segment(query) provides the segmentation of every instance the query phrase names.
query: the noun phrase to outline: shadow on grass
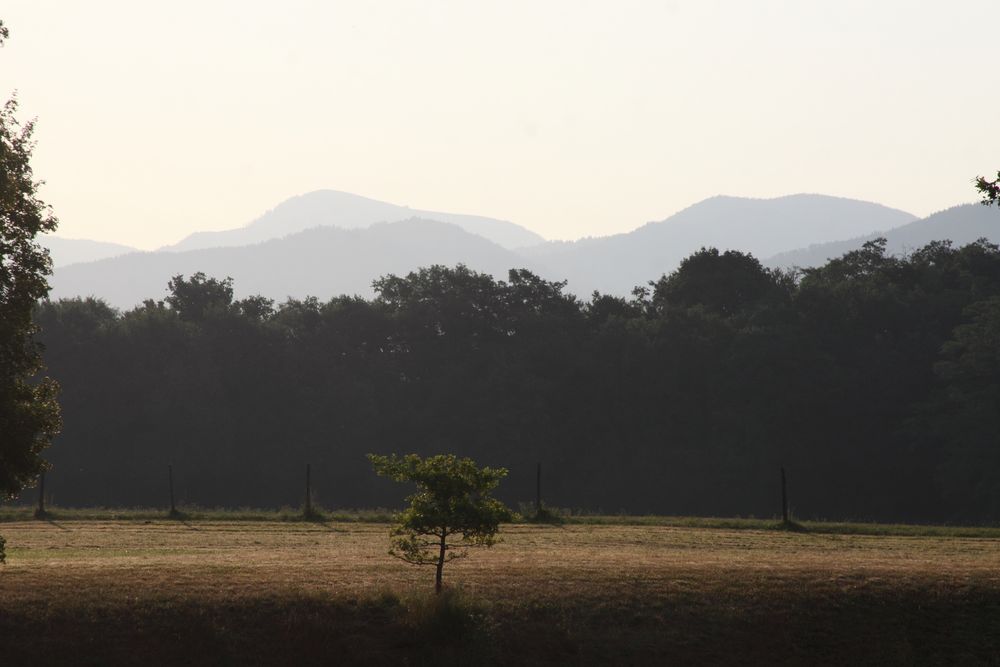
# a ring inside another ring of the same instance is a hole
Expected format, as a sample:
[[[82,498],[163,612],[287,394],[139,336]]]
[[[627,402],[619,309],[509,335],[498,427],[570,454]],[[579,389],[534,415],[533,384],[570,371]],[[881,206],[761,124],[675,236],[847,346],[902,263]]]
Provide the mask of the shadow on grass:
[[[439,595],[431,590],[412,592],[396,598],[399,619],[406,631],[401,634],[399,644],[404,647],[435,647],[436,653],[426,664],[444,665],[495,664],[495,624],[490,607],[485,601],[470,596],[461,589],[446,586]]]
[[[806,533],[810,532],[806,526],[793,520],[780,521],[775,527],[776,530],[788,532],[801,533]]]
[[[56,521],[56,515],[51,512],[37,508],[32,515],[35,520],[44,521],[53,526],[61,530],[68,531],[69,529]]]
[[[303,510],[300,520],[323,528],[330,532],[340,532],[340,530],[334,527],[330,522],[330,518],[321,511],[315,509]]]
[[[308,521],[308,522],[324,529],[330,532],[343,532],[343,530],[337,528],[330,523],[324,519],[312,519]]]
[[[200,531],[201,529],[195,526],[192,522],[195,519],[190,514],[176,509],[171,509],[167,514],[167,520],[176,521],[192,531]],[[143,523],[151,523],[151,521],[147,520]]]
[[[544,504],[540,507],[528,506],[522,502],[520,516],[520,520],[529,524],[539,524],[555,526],[561,526],[566,523],[566,519],[561,512],[546,506]]]

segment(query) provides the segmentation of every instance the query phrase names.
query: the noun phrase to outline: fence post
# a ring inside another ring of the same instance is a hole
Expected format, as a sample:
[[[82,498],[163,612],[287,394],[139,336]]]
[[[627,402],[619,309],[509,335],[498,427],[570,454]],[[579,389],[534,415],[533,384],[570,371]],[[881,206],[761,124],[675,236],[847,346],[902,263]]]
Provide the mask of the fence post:
[[[45,502],[45,471],[43,470],[39,476],[39,485],[38,504],[35,513],[35,517],[40,519],[46,517]]]
[[[168,464],[168,477],[169,491],[170,509],[169,514],[172,518],[178,514],[175,503],[174,486],[172,469],[172,465]]]
[[[541,463],[538,461],[536,471],[536,515],[540,516],[542,512],[541,480]]]
[[[782,519],[783,523],[788,524],[789,522],[789,517],[787,496],[786,487],[786,477],[783,465],[781,468],[781,492],[782,514]]]
[[[311,466],[307,462],[306,467],[306,486],[304,512],[305,516],[308,517],[312,515],[311,494]]]

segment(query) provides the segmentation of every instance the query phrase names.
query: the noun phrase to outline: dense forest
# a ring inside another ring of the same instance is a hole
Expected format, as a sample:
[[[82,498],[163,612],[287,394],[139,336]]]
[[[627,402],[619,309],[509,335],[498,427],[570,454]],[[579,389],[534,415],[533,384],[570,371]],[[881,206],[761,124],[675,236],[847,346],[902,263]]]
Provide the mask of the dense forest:
[[[173,465],[179,501],[207,506],[274,506],[299,504],[305,463],[311,463],[318,502],[328,507],[396,506],[399,492],[370,472],[366,452],[456,453],[512,470],[497,495],[513,504],[534,498],[535,462],[542,462],[544,499],[552,506],[610,512],[773,516],[780,511],[779,468],[787,469],[792,510],[800,518],[976,522],[997,520],[1000,502],[1000,249],[984,241],[958,248],[935,242],[904,257],[891,256],[878,240],[815,269],[791,273],[765,269],[752,255],[706,248],[685,259],[677,270],[623,298],[594,294],[586,302],[564,292],[564,286],[515,269],[506,282],[459,267],[432,266],[403,277],[389,275],[375,281],[376,298],[290,299],[278,305],[261,297],[234,300],[231,280],[196,275],[172,279],[163,298],[122,313],[93,298],[42,302],[35,311],[49,374],[60,382],[65,429],[48,452],[51,500],[62,505],[165,505],[167,465]]]

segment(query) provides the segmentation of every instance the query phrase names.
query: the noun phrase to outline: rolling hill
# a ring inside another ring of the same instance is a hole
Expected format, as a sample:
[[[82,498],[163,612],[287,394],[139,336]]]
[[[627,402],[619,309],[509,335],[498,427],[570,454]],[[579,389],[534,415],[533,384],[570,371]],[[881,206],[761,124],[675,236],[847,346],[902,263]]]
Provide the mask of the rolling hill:
[[[858,246],[874,232],[912,225],[913,234],[934,235],[952,231],[954,225],[915,220],[910,214],[871,203],[819,195],[795,195],[773,199],[716,197],[700,202],[660,222],[649,223],[628,233],[569,242],[541,242],[511,250],[469,229],[503,231],[507,244],[538,237],[515,225],[473,216],[455,216],[463,225],[418,217],[344,230],[332,223],[350,219],[354,224],[413,211],[336,191],[319,191],[288,200],[243,229],[194,235],[177,245],[151,253],[134,253],[85,264],[59,267],[52,280],[52,298],[95,295],[118,307],[132,307],[147,298],[163,298],[169,277],[201,271],[216,277],[233,276],[238,296],[259,293],[278,300],[309,295],[325,298],[344,293],[371,296],[371,281],[386,273],[402,273],[434,263],[465,265],[503,278],[510,268],[529,268],[550,280],[568,280],[568,291],[586,299],[593,290],[619,295],[675,269],[682,259],[703,246],[742,250],[764,259],[811,244],[814,252],[839,254],[840,245],[816,245],[823,241],[854,239],[842,247]],[[981,235],[982,222],[966,235]],[[790,253],[788,262],[798,261]]]
[[[38,238],[41,245],[49,249],[53,266],[58,267],[81,262],[89,262],[138,251],[134,248],[119,244],[80,239],[70,239],[49,235],[45,235]]]
[[[533,268],[523,258],[490,241],[447,223],[417,219],[400,222],[376,224],[366,229],[345,230],[333,227],[318,227],[282,238],[248,246],[169,252],[165,251],[134,253],[115,258],[63,267],[53,273],[50,299],[95,295],[120,308],[131,308],[147,298],[163,299],[169,278],[177,274],[189,275],[201,271],[218,278],[232,276],[237,297],[260,294],[280,302],[290,295],[299,299],[311,294],[323,300],[342,294],[372,295],[371,281],[387,273],[404,274],[417,268],[434,264],[454,265],[460,263],[503,279],[511,268]]]
[[[329,226],[344,229],[364,228],[381,222],[394,222],[416,218],[453,224],[471,233],[484,237],[505,248],[514,248],[544,242],[542,237],[514,223],[477,216],[417,210],[334,190],[320,190],[289,198],[244,227],[225,231],[197,232],[176,243],[159,249],[166,251],[184,251],[220,247],[237,247],[279,238],[319,226]]]
[[[887,239],[887,251],[893,254],[905,254],[923,246],[932,241],[949,239],[957,247],[985,238],[995,243],[1000,242],[1000,213],[996,209],[976,204],[964,204],[947,209],[910,223],[883,231],[840,241],[813,245],[768,257],[763,263],[767,266],[785,268],[796,267],[807,268],[822,265],[828,260],[859,248],[867,241],[882,236]]]
[[[662,221],[649,223],[629,233],[569,242],[551,242],[519,250],[523,255],[544,265],[551,276],[568,279],[570,291],[587,296],[592,290],[621,295],[626,294],[635,286],[643,284],[675,269],[683,258],[705,246],[749,252],[759,258],[811,244],[853,237],[906,224],[917,219],[912,214],[873,203],[821,195],[799,194],[771,199],[754,199],[719,196],[702,201]]]

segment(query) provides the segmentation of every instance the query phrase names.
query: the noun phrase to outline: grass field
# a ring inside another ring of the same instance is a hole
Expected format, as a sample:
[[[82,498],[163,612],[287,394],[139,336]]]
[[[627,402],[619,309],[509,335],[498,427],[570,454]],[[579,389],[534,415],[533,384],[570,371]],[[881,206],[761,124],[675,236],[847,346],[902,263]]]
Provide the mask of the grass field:
[[[4,521],[0,527],[8,545],[8,564],[0,567],[0,660],[5,664],[717,664],[1000,664],[1000,538],[988,535],[873,535],[660,525],[566,524],[560,526],[517,524],[503,527],[503,543],[446,566],[445,579],[451,595],[433,598],[431,569],[409,566],[387,556],[387,525],[362,522],[228,521],[207,519],[184,521],[132,518],[127,520]]]

